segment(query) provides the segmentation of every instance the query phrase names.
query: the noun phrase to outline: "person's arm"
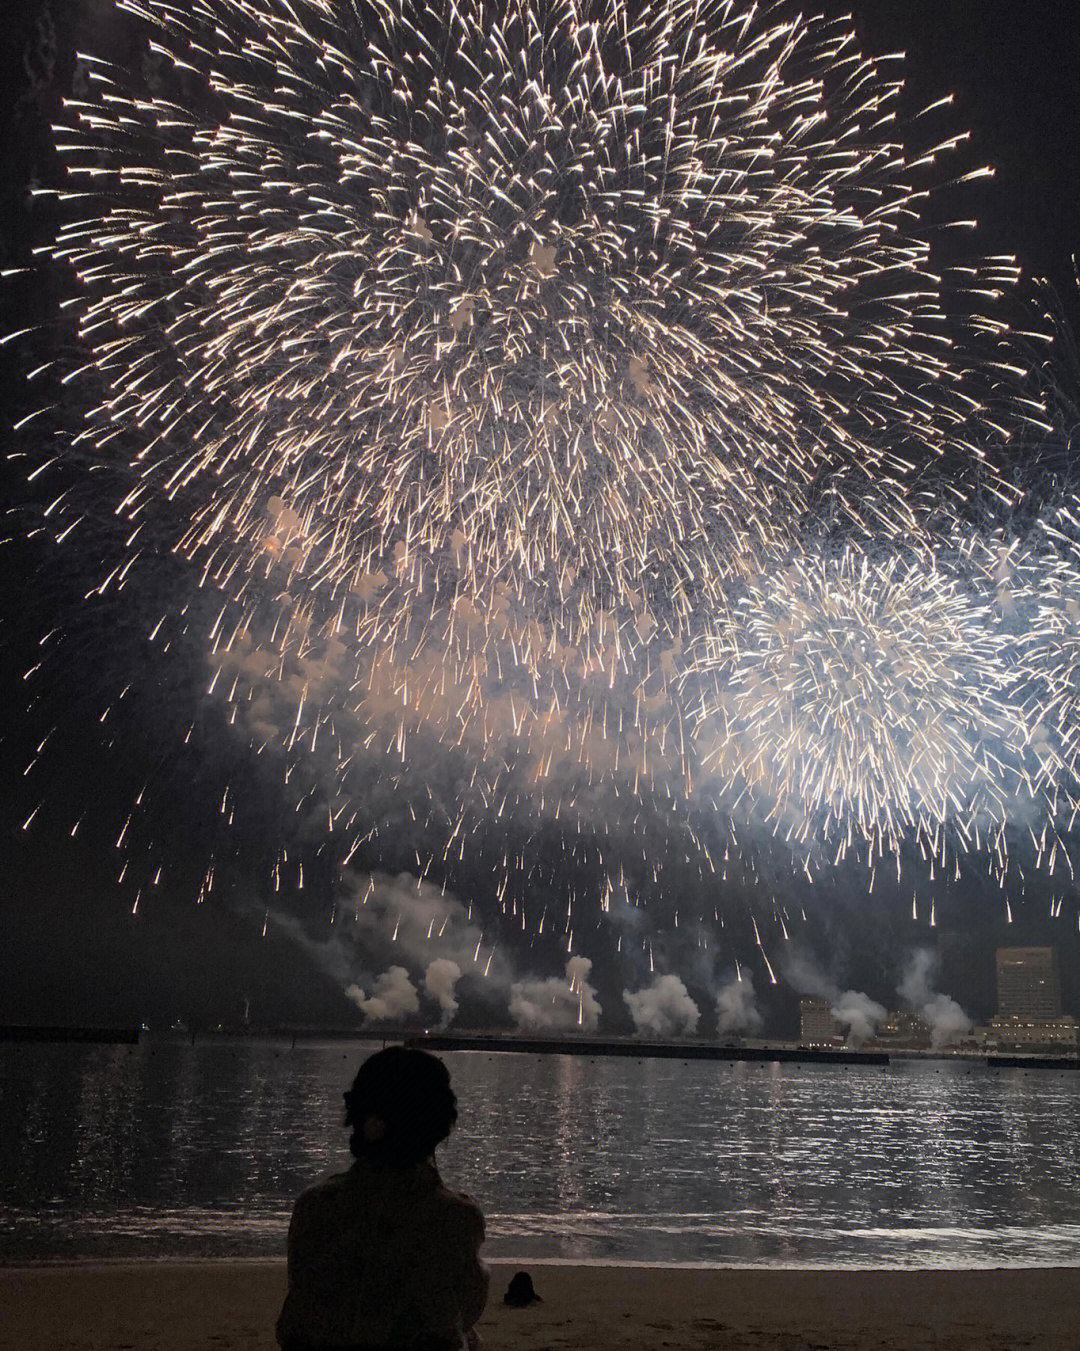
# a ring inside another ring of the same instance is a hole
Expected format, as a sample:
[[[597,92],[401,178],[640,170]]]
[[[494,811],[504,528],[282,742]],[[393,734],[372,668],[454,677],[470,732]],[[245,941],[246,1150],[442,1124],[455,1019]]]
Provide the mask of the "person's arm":
[[[276,1338],[283,1351],[288,1351],[298,1344],[297,1327],[299,1308],[298,1287],[301,1283],[300,1276],[305,1245],[306,1208],[303,1195],[295,1204],[290,1223],[287,1242],[287,1270],[288,1286],[285,1301],[276,1324]]]
[[[478,1207],[470,1206],[463,1244],[465,1261],[462,1284],[462,1329],[466,1332],[470,1331],[479,1319],[486,1305],[490,1279],[489,1272],[480,1260],[479,1251],[485,1237],[484,1218]]]

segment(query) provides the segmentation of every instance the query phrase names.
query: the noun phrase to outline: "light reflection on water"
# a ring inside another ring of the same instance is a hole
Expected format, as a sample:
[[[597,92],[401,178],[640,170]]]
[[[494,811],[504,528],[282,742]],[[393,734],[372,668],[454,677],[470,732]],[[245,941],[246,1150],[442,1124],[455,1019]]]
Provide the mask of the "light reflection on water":
[[[972,1062],[898,1062],[889,1067],[753,1064],[455,1053],[446,1056],[460,1100],[461,1121],[441,1160],[446,1179],[477,1196],[488,1215],[488,1255],[506,1257],[835,1266],[923,1266],[1080,1263],[1080,1077],[1074,1072],[992,1070]],[[130,1047],[0,1045],[0,1259],[76,1256],[281,1255],[292,1199],[310,1181],[347,1164],[340,1095],[368,1046],[245,1040],[158,1041]]]

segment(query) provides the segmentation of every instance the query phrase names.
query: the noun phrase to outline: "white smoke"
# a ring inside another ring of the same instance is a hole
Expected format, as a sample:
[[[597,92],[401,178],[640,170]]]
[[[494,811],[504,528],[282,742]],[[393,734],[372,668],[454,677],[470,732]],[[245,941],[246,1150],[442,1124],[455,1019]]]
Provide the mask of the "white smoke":
[[[458,1002],[454,995],[454,988],[461,975],[461,970],[457,963],[447,958],[437,958],[428,965],[424,979],[424,987],[427,994],[439,1003],[441,1014],[440,1028],[445,1028],[449,1025],[458,1009]]]
[[[830,1002],[832,1015],[840,1026],[845,1029],[848,1044],[859,1044],[873,1038],[878,1026],[887,1018],[887,1012],[883,1006],[862,992],[851,989],[841,992],[837,984],[817,966],[810,956],[797,952],[791,954],[785,963],[784,973],[788,981],[799,993],[826,999]]]
[[[519,1029],[560,1031],[575,1029],[595,1032],[601,1011],[594,988],[589,984],[587,978],[591,970],[591,962],[586,957],[574,956],[567,962],[565,978],[529,979],[512,983],[510,994],[510,1013]]]
[[[395,946],[401,957],[416,969],[427,969],[434,960],[442,959],[458,965],[459,973],[469,972],[490,981],[496,989],[508,987],[511,973],[502,955],[485,936],[483,930],[470,918],[465,906],[451,893],[405,872],[396,876],[377,873],[352,878],[351,891],[338,902],[339,923],[361,949]]]
[[[854,990],[848,990],[836,997],[831,1010],[834,1017],[841,1026],[847,1029],[847,1040],[849,1044],[859,1044],[873,1037],[878,1026],[887,1016],[885,1008],[865,994]]]
[[[418,993],[406,969],[400,966],[392,966],[376,978],[373,992],[369,997],[360,986],[354,984],[347,987],[344,993],[359,1007],[366,1018],[373,1022],[396,1021],[409,1014],[417,1013],[420,1007]]]
[[[458,1011],[457,985],[466,974],[491,994],[509,992],[511,1017],[519,1028],[596,1031],[602,1009],[588,978],[592,962],[578,955],[568,960],[565,978],[515,980],[511,962],[487,937],[455,895],[405,872],[396,876],[375,873],[350,877],[339,897],[333,932],[328,940],[312,940],[299,921],[283,915],[273,919],[330,975],[340,982],[347,996],[371,1022],[394,1021],[419,1012],[420,1002],[414,976],[441,1011],[440,1027],[448,1026]],[[373,981],[362,973],[390,960],[389,968]]]
[[[919,1010],[921,1016],[930,1026],[932,1046],[937,1049],[953,1045],[972,1031],[972,1020],[954,999],[942,993],[935,993]]]
[[[680,978],[670,974],[657,977],[651,985],[636,992],[624,992],[624,998],[634,1023],[636,1034],[667,1038],[681,1034],[692,1035],[696,1030],[699,1019],[699,1010]]]
[[[782,968],[785,978],[795,991],[801,994],[834,1000],[839,993],[837,984],[821,971],[811,957],[793,950],[787,956]]]
[[[635,904],[630,900],[624,884],[610,890],[605,900],[602,913],[603,918],[621,938],[630,941],[639,940],[643,930],[649,927],[649,918],[644,906]]]
[[[932,1046],[937,1049],[953,1044],[971,1030],[972,1022],[958,1003],[950,997],[935,990],[939,965],[939,955],[930,949],[916,949],[907,960],[897,991],[903,1000],[929,1026]]]
[[[716,998],[718,1021],[718,1032],[723,1033],[742,1032],[752,1034],[761,1030],[763,1019],[757,1007],[754,986],[748,974],[732,979],[718,991]]]
[[[425,971],[425,989],[441,1008],[442,1026],[447,1026],[459,1007],[453,991],[464,970],[489,980],[491,990],[508,988],[510,977],[509,967],[454,895],[409,874],[391,876],[377,873],[347,878],[337,904],[336,921],[327,939],[312,939],[299,919],[274,911],[270,912],[271,921],[302,949],[317,966],[342,986],[347,997],[364,1011],[369,1020],[382,1021],[419,1011],[418,995],[408,971]],[[363,973],[391,959],[389,970],[374,983]],[[390,981],[390,972],[402,972]]]
[[[314,939],[309,935],[300,921],[294,917],[271,909],[268,913],[269,920],[307,955],[316,967],[337,983],[344,984],[351,980],[355,965],[353,956],[345,942],[336,934],[324,940]]]
[[[930,949],[921,948],[913,951],[906,961],[897,989],[902,1000],[914,1010],[918,1010],[931,996],[936,979],[938,962],[936,954]]]

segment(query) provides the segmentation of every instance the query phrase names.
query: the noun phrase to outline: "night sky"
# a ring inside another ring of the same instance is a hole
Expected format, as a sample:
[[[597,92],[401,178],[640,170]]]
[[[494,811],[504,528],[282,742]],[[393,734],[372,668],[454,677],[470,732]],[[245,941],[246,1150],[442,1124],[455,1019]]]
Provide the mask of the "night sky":
[[[357,1016],[335,980],[275,926],[260,938],[264,901],[256,884],[234,886],[228,902],[194,906],[184,859],[195,852],[221,787],[217,766],[186,757],[177,729],[200,712],[201,670],[183,654],[167,662],[144,642],[145,615],[97,610],[70,650],[84,654],[45,687],[23,678],[38,659],[38,639],[55,624],[74,625],[83,564],[25,538],[24,489],[17,461],[5,469],[8,501],[0,577],[0,676],[8,712],[0,756],[4,806],[0,822],[3,940],[0,944],[0,1022],[167,1023],[180,1016],[196,1027],[239,1020],[246,1000],[260,1023],[350,1022]],[[950,127],[973,131],[961,167],[993,164],[996,177],[963,188],[963,215],[978,214],[984,253],[1016,253],[1027,275],[1048,278],[1073,322],[1080,322],[1080,302],[1071,280],[1080,238],[1080,26],[1069,2],[990,5],[969,0],[939,0],[937,4],[865,0],[854,7],[859,38],[871,53],[906,51],[909,111],[954,92]],[[942,953],[942,986],[980,1019],[994,1013],[993,950],[998,942],[1051,941],[1060,947],[1067,1008],[1080,1015],[1080,947],[1075,926],[1047,919],[1050,890],[1037,887],[1016,905],[1016,924],[1006,929],[994,884],[919,882],[921,895],[936,895],[936,930],[910,924],[911,884],[882,882],[870,898],[860,869],[840,869],[827,888],[831,902],[815,922],[815,950],[841,980],[895,1005],[895,953],[919,941]],[[8,16],[1,38],[5,71],[5,172],[0,258],[6,268],[26,265],[31,248],[50,239],[49,207],[30,202],[28,185],[55,183],[59,169],[47,126],[72,77],[74,48],[86,44],[117,59],[134,59],[130,35],[101,0],[59,0],[39,10],[33,0]],[[179,789],[159,811],[157,834],[176,863],[169,881],[137,917],[117,900],[111,840],[114,819],[137,790],[146,765],[166,762]],[[105,762],[86,698],[102,652],[131,669],[136,707],[140,687],[154,691],[118,733],[120,745]],[[20,827],[40,796],[26,785],[23,770],[43,727],[59,720],[65,729],[65,768],[29,831]],[[53,275],[7,286],[3,331],[48,318],[60,284]],[[31,408],[16,372],[31,348],[22,342],[5,349],[4,387],[13,422]],[[794,1032],[794,995],[781,986],[763,998],[775,1033]],[[615,972],[599,956],[594,976],[605,1008],[621,1009]],[[483,1021],[491,1012],[463,992],[463,1021]],[[259,769],[252,764],[248,790],[258,799]],[[163,594],[182,587],[164,571]],[[47,15],[55,26],[55,53],[49,51]],[[939,209],[952,212],[956,200],[946,191]],[[74,840],[68,830],[76,817],[84,822]],[[486,886],[480,860],[474,885]],[[154,711],[170,708],[165,726]]]

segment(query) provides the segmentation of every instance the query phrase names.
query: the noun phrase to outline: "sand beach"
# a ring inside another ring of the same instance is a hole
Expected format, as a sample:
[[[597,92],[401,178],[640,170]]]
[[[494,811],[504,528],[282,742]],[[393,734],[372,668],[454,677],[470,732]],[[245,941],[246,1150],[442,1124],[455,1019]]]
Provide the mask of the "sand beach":
[[[523,1311],[505,1308],[501,1297],[517,1264],[492,1263],[492,1297],[479,1329],[486,1351],[654,1351],[658,1348],[729,1351],[1073,1351],[1080,1347],[1080,1268],[893,1272],[533,1264],[529,1267],[543,1302]],[[273,1324],[284,1290],[284,1265],[278,1262],[217,1260],[90,1263],[0,1268],[0,1351],[274,1351]]]

